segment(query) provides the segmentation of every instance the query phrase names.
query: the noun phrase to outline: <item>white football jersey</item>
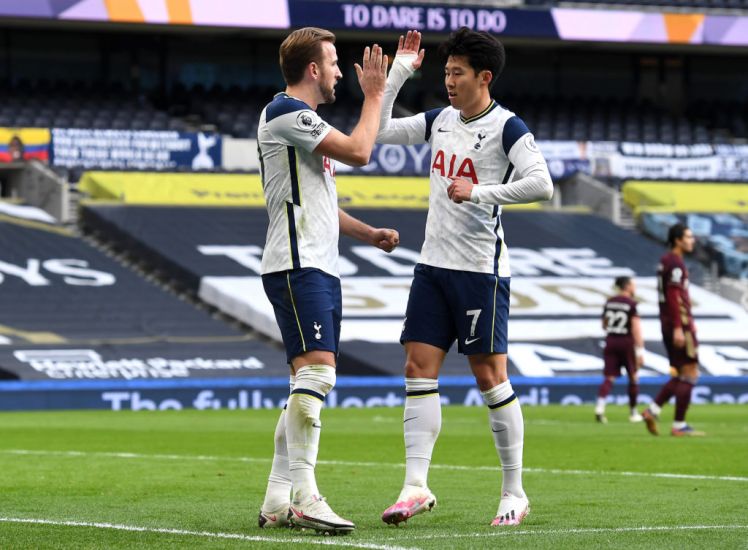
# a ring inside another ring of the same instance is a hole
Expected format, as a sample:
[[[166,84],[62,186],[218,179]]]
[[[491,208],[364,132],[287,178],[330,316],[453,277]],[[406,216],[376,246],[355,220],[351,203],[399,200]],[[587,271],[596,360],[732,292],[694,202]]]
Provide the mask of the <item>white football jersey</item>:
[[[390,120],[386,130],[380,130],[378,142],[411,144],[429,142],[431,149],[429,209],[424,243],[421,252],[420,262],[434,267],[493,274],[504,277],[510,276],[509,258],[501,222],[501,205],[487,201],[476,202],[484,186],[502,185],[512,181],[515,171],[524,174],[526,170],[542,164],[546,171],[545,161],[523,121],[512,112],[493,101],[482,113],[465,120],[459,111],[451,107],[436,109],[410,117]],[[450,176],[467,179],[482,187],[473,189],[473,201],[456,204],[448,198],[447,189],[451,183]]]
[[[263,110],[260,117],[257,139],[263,189],[269,217],[269,224],[261,267],[262,274],[309,267],[318,269],[338,277],[338,251],[339,223],[334,160],[312,152],[332,129],[305,102],[280,92]]]

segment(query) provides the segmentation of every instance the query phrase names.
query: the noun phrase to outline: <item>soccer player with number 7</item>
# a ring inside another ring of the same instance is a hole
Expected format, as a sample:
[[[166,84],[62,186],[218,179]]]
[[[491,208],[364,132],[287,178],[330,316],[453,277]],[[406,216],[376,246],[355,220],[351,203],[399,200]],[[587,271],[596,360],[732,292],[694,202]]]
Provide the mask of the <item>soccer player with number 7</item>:
[[[529,502],[522,485],[523,419],[519,401],[507,376],[507,328],[509,308],[509,259],[500,217],[502,205],[550,200],[554,188],[545,161],[524,121],[492,99],[490,90],[504,67],[505,57],[503,46],[492,35],[463,28],[448,37],[438,50],[445,64],[444,82],[451,106],[403,118],[389,120],[393,104],[402,85],[421,64],[425,53],[420,48],[421,34],[414,30],[401,37],[385,91],[378,142],[396,144],[430,143],[431,151],[429,208],[424,242],[410,292],[401,340],[404,345],[406,398],[404,416],[406,471],[403,489],[395,503],[384,511],[382,518],[385,523],[397,524],[434,507],[436,499],[426,483],[433,449],[441,427],[441,405],[438,389],[438,375],[446,355],[456,338],[459,353],[465,354],[488,409],[489,423],[504,474],[497,512],[492,526],[518,525],[529,512]]]

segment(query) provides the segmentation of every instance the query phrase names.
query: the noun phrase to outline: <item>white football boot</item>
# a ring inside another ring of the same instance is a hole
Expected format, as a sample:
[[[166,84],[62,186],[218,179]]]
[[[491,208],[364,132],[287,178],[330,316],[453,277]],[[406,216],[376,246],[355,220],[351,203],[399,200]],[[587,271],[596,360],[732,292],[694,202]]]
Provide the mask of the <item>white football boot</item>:
[[[513,495],[507,492],[504,492],[500,501],[496,517],[495,517],[490,526],[510,526],[519,525],[522,521],[530,512],[529,501],[526,497],[520,498]]]
[[[410,518],[425,511],[431,511],[436,505],[436,497],[431,493],[429,489],[424,487],[406,486],[401,492],[396,503],[386,509],[382,515],[382,519],[385,523],[398,525],[401,522],[406,521]]]
[[[290,527],[289,519],[290,513],[288,504],[277,510],[271,512],[267,512],[263,510],[260,511],[258,519],[258,526],[263,529],[274,528],[283,528]]]
[[[317,533],[323,533],[333,535],[350,533],[356,528],[354,523],[339,516],[333,511],[327,503],[324,497],[316,495],[312,495],[311,497],[302,502],[298,502],[295,498],[290,507],[289,519],[293,527],[314,529]]]

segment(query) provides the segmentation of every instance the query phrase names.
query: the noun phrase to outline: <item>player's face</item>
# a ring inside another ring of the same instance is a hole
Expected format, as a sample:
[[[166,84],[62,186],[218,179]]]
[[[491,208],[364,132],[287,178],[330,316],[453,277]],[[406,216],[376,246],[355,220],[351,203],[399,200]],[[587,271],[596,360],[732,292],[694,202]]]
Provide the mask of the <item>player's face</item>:
[[[338,59],[335,46],[331,42],[325,41],[322,44],[322,58],[320,63],[318,64],[320,77],[318,83],[320,95],[323,99],[322,103],[334,103],[335,99],[335,86],[338,80],[342,78],[342,74],[338,66]]]
[[[680,247],[684,253],[690,253],[694,250],[695,239],[690,229],[685,229],[684,233],[681,239],[677,241]]]
[[[629,293],[630,296],[632,297],[636,295],[636,284],[635,282],[632,278],[627,286],[627,289]]]
[[[480,97],[481,73],[476,72],[469,64],[466,56],[450,56],[445,66],[445,83],[450,103],[456,109],[462,109],[475,103]]]

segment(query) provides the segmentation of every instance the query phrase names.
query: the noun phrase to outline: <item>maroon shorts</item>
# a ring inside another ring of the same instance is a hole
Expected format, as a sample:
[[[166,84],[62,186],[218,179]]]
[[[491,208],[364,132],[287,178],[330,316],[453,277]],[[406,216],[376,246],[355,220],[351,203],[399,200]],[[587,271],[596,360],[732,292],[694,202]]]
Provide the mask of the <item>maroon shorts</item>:
[[[698,363],[698,342],[695,333],[688,329],[684,329],[685,345],[679,348],[674,345],[673,340],[673,327],[662,326],[663,341],[669,358],[670,365],[679,371],[684,366],[689,364]]]
[[[604,376],[609,377],[620,377],[624,367],[629,377],[636,372],[636,362],[634,346],[631,338],[619,338],[614,339],[609,337],[606,341],[606,345],[603,353],[604,365]]]

